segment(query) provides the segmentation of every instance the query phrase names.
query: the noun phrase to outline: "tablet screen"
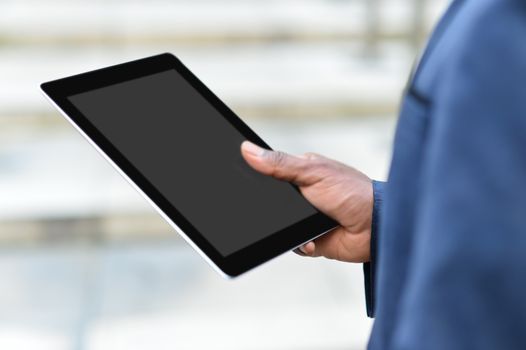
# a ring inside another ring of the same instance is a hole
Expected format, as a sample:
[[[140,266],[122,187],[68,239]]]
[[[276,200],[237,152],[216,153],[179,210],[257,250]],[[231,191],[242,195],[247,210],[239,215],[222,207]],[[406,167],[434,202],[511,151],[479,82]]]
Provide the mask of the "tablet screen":
[[[240,146],[245,137],[235,128],[200,94],[175,70],[167,70],[159,73],[71,96],[69,100],[148,180],[223,256],[229,255],[317,213],[315,209],[289,184],[260,174],[249,167],[241,157]]]

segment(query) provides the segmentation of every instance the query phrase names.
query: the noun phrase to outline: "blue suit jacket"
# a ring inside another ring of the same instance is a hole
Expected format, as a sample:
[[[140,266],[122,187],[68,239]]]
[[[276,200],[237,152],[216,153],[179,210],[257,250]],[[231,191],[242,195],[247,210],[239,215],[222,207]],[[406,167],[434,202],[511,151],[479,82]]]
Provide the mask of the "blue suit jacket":
[[[458,0],[453,3],[433,34],[419,66],[410,81],[404,97],[394,145],[394,151],[388,184],[375,182],[375,206],[371,263],[365,265],[369,313],[376,317],[369,345],[370,349],[446,350],[463,349],[526,349],[526,27],[526,0]]]

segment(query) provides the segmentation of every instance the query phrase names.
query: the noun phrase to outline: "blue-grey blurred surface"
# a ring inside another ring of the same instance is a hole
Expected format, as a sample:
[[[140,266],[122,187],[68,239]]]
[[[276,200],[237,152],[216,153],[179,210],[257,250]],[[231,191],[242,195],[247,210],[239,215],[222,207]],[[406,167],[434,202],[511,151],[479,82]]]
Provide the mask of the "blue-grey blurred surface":
[[[294,153],[316,151],[359,168],[375,179],[385,179],[390,156],[391,139],[400,96],[412,63],[429,30],[446,5],[446,0],[286,0],[272,1],[254,0],[132,1],[0,0],[0,277],[0,349],[364,349],[371,323],[365,315],[361,266],[316,259],[304,259],[289,253],[233,281],[222,280],[148,205],[41,96],[37,86],[44,81],[119,62],[168,51],[177,55],[210,87],[272,146]]]

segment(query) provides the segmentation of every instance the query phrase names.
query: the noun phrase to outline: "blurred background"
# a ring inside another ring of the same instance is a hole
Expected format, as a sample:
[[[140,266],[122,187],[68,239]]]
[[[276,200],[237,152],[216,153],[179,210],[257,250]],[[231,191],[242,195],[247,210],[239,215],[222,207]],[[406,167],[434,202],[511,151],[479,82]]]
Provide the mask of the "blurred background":
[[[304,259],[289,253],[234,281],[223,281],[147,204],[43,98],[37,86],[43,81],[167,51],[175,54],[273,147],[296,153],[315,151],[345,162],[380,180],[386,177],[392,137],[400,97],[414,59],[433,25],[448,3],[442,0],[93,0],[0,0],[0,349],[100,350],[105,349],[364,349],[372,322],[365,317],[362,266],[315,259]]]

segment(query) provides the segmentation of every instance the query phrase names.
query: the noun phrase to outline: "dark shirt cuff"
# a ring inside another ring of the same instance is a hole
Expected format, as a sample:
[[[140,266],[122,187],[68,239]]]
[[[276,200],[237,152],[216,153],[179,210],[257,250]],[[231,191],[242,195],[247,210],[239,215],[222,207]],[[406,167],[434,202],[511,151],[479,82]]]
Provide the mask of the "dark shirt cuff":
[[[374,299],[375,289],[376,262],[377,256],[377,244],[379,231],[379,227],[384,189],[386,182],[374,181],[372,183],[374,200],[372,218],[370,252],[370,261],[363,264],[366,304],[367,316],[372,318],[375,314],[375,303]]]

